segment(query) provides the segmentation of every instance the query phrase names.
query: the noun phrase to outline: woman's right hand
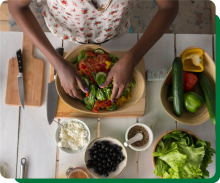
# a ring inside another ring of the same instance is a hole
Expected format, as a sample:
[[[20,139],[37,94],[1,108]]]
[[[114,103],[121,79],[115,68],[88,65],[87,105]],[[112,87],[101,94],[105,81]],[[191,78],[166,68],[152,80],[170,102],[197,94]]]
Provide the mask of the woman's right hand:
[[[64,89],[66,93],[70,95],[71,97],[80,99],[81,101],[82,99],[82,97],[78,89],[77,88],[77,82],[80,88],[83,92],[88,93],[89,91],[89,90],[84,83],[79,73],[75,67],[74,66],[74,65],[63,59],[60,63],[58,68],[56,70],[60,80],[61,84],[61,85]]]

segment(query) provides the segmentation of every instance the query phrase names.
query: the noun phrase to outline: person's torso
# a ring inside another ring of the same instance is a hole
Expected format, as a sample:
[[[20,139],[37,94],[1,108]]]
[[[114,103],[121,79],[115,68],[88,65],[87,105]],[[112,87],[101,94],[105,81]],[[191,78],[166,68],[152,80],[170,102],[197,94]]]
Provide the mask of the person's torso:
[[[43,4],[43,11],[46,23],[51,32],[57,36],[62,38],[66,40],[82,42],[86,42],[89,40],[98,43],[110,39],[114,37],[122,34],[128,32],[130,27],[130,23],[128,19],[137,1],[138,0],[113,0],[107,9],[103,11],[99,11],[92,6],[87,0],[40,0]],[[98,7],[103,8],[107,5],[110,0],[96,0]]]

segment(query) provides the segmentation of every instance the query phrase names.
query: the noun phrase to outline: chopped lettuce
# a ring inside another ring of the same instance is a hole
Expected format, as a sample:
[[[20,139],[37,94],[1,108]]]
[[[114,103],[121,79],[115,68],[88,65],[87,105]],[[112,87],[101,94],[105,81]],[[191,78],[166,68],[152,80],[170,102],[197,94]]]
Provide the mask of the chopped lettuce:
[[[106,96],[109,100],[111,99],[112,89],[108,88],[104,88],[103,90]]]
[[[210,142],[205,142],[201,140],[197,140],[195,144],[194,143],[192,135],[179,131],[175,131],[175,132],[168,134],[161,140],[159,142],[156,149],[153,153],[153,157],[155,157],[156,166],[154,172],[156,176],[166,178],[172,179],[187,178],[209,178],[209,172],[205,169],[209,166],[207,165],[212,162],[211,158],[215,152],[215,150],[211,148]]]
[[[96,93],[96,97],[99,101],[103,101],[106,100],[106,96],[103,90],[102,90],[98,88],[98,89]]]
[[[114,55],[111,53],[110,52],[109,56],[112,60],[112,65],[111,63],[110,70],[114,65],[119,59],[119,58]]]
[[[87,55],[85,51],[86,50],[83,50],[79,53],[78,58],[78,62],[80,62],[80,60],[84,58],[84,63],[87,59]]]
[[[115,104],[114,102],[111,107],[106,110],[110,111],[114,111],[118,109],[118,105],[117,107]]]

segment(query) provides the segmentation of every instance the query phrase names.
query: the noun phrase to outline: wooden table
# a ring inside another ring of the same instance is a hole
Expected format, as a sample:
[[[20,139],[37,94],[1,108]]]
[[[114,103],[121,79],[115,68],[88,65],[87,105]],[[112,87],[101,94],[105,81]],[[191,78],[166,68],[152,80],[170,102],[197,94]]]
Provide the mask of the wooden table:
[[[50,126],[48,125],[46,113],[46,86],[49,80],[49,62],[39,50],[35,47],[35,57],[45,61],[45,79],[43,101],[43,105],[38,108],[26,107],[25,110],[19,107],[6,106],[5,102],[6,82],[9,58],[17,56],[15,54],[18,49],[22,47],[23,33],[13,32],[0,32],[1,43],[0,58],[0,152],[0,171],[3,171],[3,163],[6,163],[6,178],[13,178],[19,177],[20,171],[20,160],[24,157],[28,159],[28,165],[27,178],[64,178],[66,170],[70,167],[84,167],[83,158],[83,153],[74,155],[69,155],[59,151],[55,143],[54,136],[57,125],[55,123]],[[202,139],[211,142],[213,148],[215,148],[215,127],[210,120],[198,126],[188,126],[174,121],[164,110],[160,102],[159,95],[162,81],[157,81],[153,82],[147,82],[146,91],[146,105],[145,114],[142,118],[98,119],[81,119],[89,126],[91,133],[91,141],[98,136],[112,136],[123,142],[125,133],[128,127],[137,122],[144,123],[152,127],[154,135],[154,143],[161,134],[171,129],[180,128],[189,130],[195,133]],[[149,69],[163,68],[170,69],[175,55],[177,55],[185,48],[189,46],[196,46],[200,47],[209,53],[212,58],[214,55],[214,35],[182,35],[166,34],[158,41],[144,57],[146,70]],[[156,178],[151,160],[152,146],[147,150],[139,153],[127,148],[128,156],[128,165],[119,178]],[[128,51],[137,41],[142,34],[126,34],[101,45],[112,51]],[[79,45],[71,42],[63,41],[55,37],[50,33],[46,33],[47,37],[55,48],[64,46],[65,51],[70,51]],[[209,167],[210,177],[214,176],[215,172],[215,156],[213,162]]]

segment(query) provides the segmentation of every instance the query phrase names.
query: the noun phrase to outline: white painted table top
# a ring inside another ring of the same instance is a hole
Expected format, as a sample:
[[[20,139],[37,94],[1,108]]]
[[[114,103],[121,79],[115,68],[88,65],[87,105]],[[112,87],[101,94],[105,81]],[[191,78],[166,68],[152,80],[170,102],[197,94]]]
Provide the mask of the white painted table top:
[[[11,57],[14,57],[17,50],[22,47],[23,33],[15,32],[0,32],[0,59],[0,139],[0,171],[2,171],[3,163],[6,163],[6,178],[13,178],[19,177],[20,171],[20,160],[24,157],[28,159],[28,165],[27,178],[65,178],[65,172],[70,166],[75,167],[85,167],[83,158],[84,154],[69,155],[57,149],[54,136],[57,124],[48,125],[46,114],[46,87],[49,80],[49,62],[39,50],[35,47],[35,57],[44,60],[46,65],[45,70],[45,78],[43,104],[40,108],[25,107],[25,111],[19,107],[6,106],[4,102],[5,98],[6,85],[8,66],[8,62]],[[89,126],[91,133],[91,141],[97,137],[97,126],[100,125],[100,136],[111,136],[116,138],[122,142],[125,140],[125,133],[128,127],[138,121],[152,127],[154,135],[154,140],[152,145],[148,150],[138,153],[127,147],[128,158],[128,163],[126,168],[118,178],[156,178],[153,172],[152,157],[152,148],[154,143],[161,134],[169,130],[177,128],[181,128],[189,130],[195,133],[202,139],[211,142],[213,148],[215,148],[215,127],[210,120],[199,126],[189,126],[177,123],[166,113],[160,103],[159,94],[162,83],[160,80],[155,82],[147,82],[146,89],[146,105],[145,114],[142,118],[98,119],[81,119]],[[154,45],[144,57],[146,70],[160,68],[170,69],[175,56],[188,46],[197,46],[202,48],[209,53],[213,58],[213,35],[180,35],[166,34]],[[142,34],[126,34],[101,45],[111,51],[127,51],[134,45]],[[50,33],[46,33],[47,37],[55,48],[63,46],[65,51],[70,51],[80,45],[75,43],[64,41],[55,37]],[[211,178],[215,173],[215,158],[213,158],[213,162],[208,168]]]

